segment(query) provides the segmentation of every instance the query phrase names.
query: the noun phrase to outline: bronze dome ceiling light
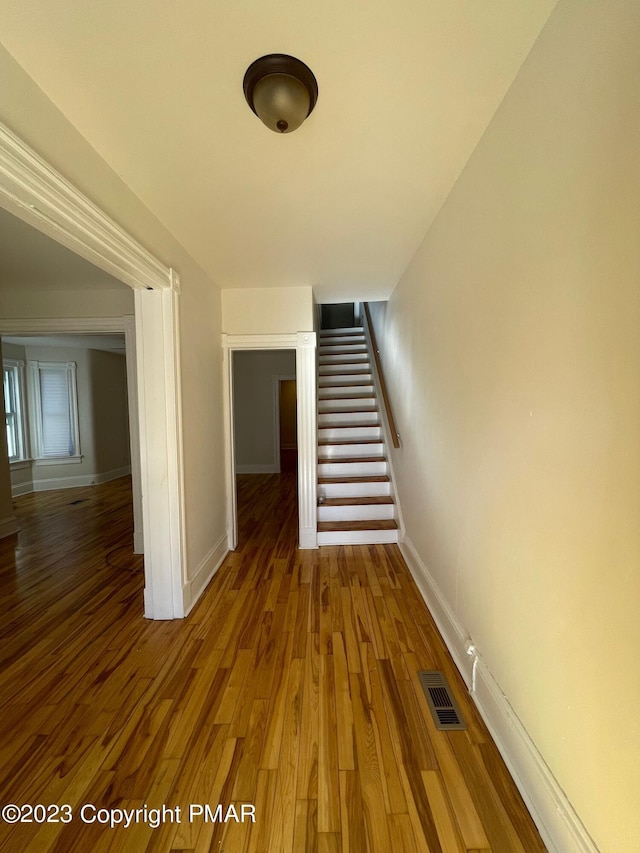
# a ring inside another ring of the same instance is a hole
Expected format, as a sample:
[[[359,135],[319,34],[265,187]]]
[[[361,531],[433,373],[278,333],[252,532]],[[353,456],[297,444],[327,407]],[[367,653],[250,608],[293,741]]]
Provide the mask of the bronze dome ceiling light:
[[[318,95],[318,86],[314,74],[303,62],[294,57],[284,54],[270,54],[255,60],[248,68],[244,76],[243,85],[245,97],[251,109],[269,129],[279,133],[288,133],[298,128],[314,109]]]

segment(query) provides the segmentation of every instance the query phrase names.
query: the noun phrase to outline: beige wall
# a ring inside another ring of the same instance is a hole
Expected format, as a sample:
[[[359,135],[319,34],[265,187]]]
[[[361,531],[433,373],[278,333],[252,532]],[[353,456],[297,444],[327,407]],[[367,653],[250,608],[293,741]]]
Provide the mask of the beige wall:
[[[220,344],[221,307],[219,290],[181,246],[69,123],[5,50],[0,47],[0,119],[164,263],[180,272],[182,290],[180,301],[182,424],[184,459],[187,577],[192,577],[226,534],[221,391],[222,351]],[[88,293],[80,316],[96,316],[97,306]],[[0,300],[0,316],[21,316],[4,312]],[[36,307],[32,316],[40,316]]]
[[[237,472],[242,473],[265,473],[279,471],[280,461],[275,452],[276,441],[275,428],[276,420],[274,384],[274,377],[280,376],[295,377],[296,369],[295,350],[273,351],[234,351],[233,356],[233,385],[235,453]]]
[[[88,350],[88,364],[95,466],[96,473],[115,471],[131,465],[126,367],[126,357],[120,354],[98,350]]]
[[[393,456],[407,533],[599,848],[610,853],[640,850],[640,664],[640,252],[640,5],[634,0],[589,3],[561,0],[501,107],[388,304],[386,319],[378,314],[384,360],[404,447]]]
[[[0,289],[0,317],[26,319],[40,318],[55,319],[61,318],[106,317],[120,317],[124,315],[134,315],[133,291],[124,285],[120,290],[81,290],[67,291],[63,289],[53,290]]]
[[[301,331],[310,331],[314,329],[314,305],[312,288],[305,286],[299,287],[230,289],[222,291],[222,331],[228,334],[271,334],[294,333]]]

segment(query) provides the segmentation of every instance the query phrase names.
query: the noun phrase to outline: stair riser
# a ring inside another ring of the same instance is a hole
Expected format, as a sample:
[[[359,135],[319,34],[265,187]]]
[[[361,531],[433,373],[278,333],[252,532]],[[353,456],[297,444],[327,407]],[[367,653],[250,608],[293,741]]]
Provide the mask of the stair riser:
[[[337,424],[360,423],[378,423],[378,414],[376,410],[369,410],[365,411],[341,411],[328,413],[318,412],[318,427],[328,427]]]
[[[342,336],[339,335],[335,336],[320,336],[318,346],[323,349],[325,346],[338,345],[350,345],[357,344],[361,345],[365,344],[365,339],[364,335],[346,335]]]
[[[318,414],[328,411],[339,410],[339,412],[351,412],[376,411],[376,402],[374,398],[360,399],[351,398],[327,398],[318,401]]]
[[[366,345],[362,342],[356,342],[358,343],[342,344],[321,344],[319,348],[319,355],[345,354],[358,353],[367,353]]]
[[[318,386],[320,389],[332,386],[336,387],[351,386],[354,382],[365,383],[372,386],[372,377],[370,373],[347,375],[338,374],[320,375],[318,381]]]
[[[325,496],[326,498],[371,497],[390,496],[390,491],[391,487],[389,482],[376,482],[366,483],[348,483],[320,484],[318,487],[318,493]]]
[[[393,504],[384,504],[380,505],[359,505],[337,506],[318,506],[318,521],[355,521],[376,520],[393,519],[395,508]]]
[[[318,532],[317,539],[319,546],[328,545],[350,545],[383,544],[392,544],[398,542],[398,530],[385,531],[372,530],[370,531],[342,531]]]
[[[319,355],[319,363],[322,365],[340,363],[344,365],[351,364],[357,364],[361,365],[364,362],[368,363],[368,356],[366,352],[360,353],[351,353],[344,355],[335,354]]]
[[[350,334],[363,334],[363,330],[362,326],[356,326],[354,327],[341,327],[333,329],[324,329],[319,332],[319,336],[323,338],[328,337],[335,335]]]
[[[328,387],[319,387],[319,399],[323,399],[333,397],[352,397],[359,394],[373,394],[374,390],[373,385],[352,385],[336,386],[332,385]]]
[[[365,444],[352,443],[348,444],[323,445],[319,446],[319,460],[326,461],[327,459],[338,460],[345,457],[364,456],[379,456],[384,454],[384,446],[383,442],[373,444],[369,443]]]
[[[370,374],[370,366],[368,361],[353,362],[336,364],[331,363],[321,364],[319,368],[319,378],[341,375],[345,375],[357,371],[366,371],[367,374]],[[353,374],[357,376],[362,374]]]
[[[360,439],[376,439],[381,438],[381,427],[370,426],[372,427],[318,427],[318,436],[319,440],[341,440],[352,439],[355,443]]]
[[[348,463],[338,462],[322,462],[318,463],[318,476],[323,477],[335,478],[342,477],[362,477],[383,475],[387,474],[387,464],[385,460],[381,462],[352,462]]]

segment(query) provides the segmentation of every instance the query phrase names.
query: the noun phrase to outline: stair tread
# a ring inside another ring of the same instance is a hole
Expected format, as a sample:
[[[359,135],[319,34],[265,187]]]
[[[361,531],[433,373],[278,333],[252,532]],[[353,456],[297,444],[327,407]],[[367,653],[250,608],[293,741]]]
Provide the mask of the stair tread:
[[[327,354],[339,354],[339,350],[344,350],[345,354],[350,355],[357,351],[365,353],[368,351],[366,341],[354,341],[350,343],[346,342],[321,342],[318,345],[318,350],[322,355],[321,350],[333,350],[333,353],[324,353]],[[347,347],[350,349],[345,349]]]
[[[341,477],[318,477],[318,485],[358,484],[356,483],[385,483],[390,482],[389,475],[370,475],[372,476],[349,477],[345,476]]]
[[[319,385],[319,389],[337,389],[345,387],[366,387],[373,384],[369,381],[364,380],[362,381],[351,381],[347,383],[342,384],[327,384]]]
[[[347,414],[349,414],[377,413],[377,410],[375,408],[363,409],[356,409],[352,410],[338,409],[333,408],[331,409],[323,409],[318,412],[319,415]],[[373,424],[366,424],[369,425],[375,425]]]
[[[397,529],[397,522],[392,519],[381,519],[383,520],[347,521],[331,521],[319,522],[317,528],[318,532],[340,531],[361,530],[393,530]]]
[[[382,444],[382,438],[363,438],[351,437],[353,438],[335,439],[321,439],[317,442],[319,446],[344,445],[377,444]]]
[[[342,336],[353,335],[360,335],[364,334],[364,330],[362,326],[358,327],[347,327],[343,329],[324,329],[320,330],[320,335],[323,337]]]
[[[320,398],[322,402],[325,402],[333,400],[360,400],[375,399],[375,394],[371,393],[366,394],[350,394],[343,397],[337,396],[329,396]]]
[[[322,504],[318,505],[323,507],[340,506],[380,505],[387,505],[394,504],[394,499],[390,496],[362,496],[359,497],[325,498]]]
[[[369,369],[363,366],[365,362],[359,361],[353,362],[353,367],[357,367],[357,370],[346,370],[342,373],[337,373],[332,370],[322,372],[322,368],[327,366],[324,364],[320,364],[320,376],[356,376],[362,373],[372,373]],[[336,364],[340,364],[342,362],[336,362]]]
[[[344,364],[349,364],[360,367],[364,364],[369,364],[369,359],[360,358],[355,361],[350,361],[347,357],[342,361],[323,361],[320,365],[320,367],[326,367],[328,364],[332,367],[339,367]],[[335,353],[326,353],[325,356],[327,358],[331,355],[343,355],[343,353],[333,352]],[[351,355],[361,355],[361,353],[351,353]],[[344,355],[349,355],[349,353],[344,353]],[[362,353],[362,355],[366,355],[366,353]],[[371,371],[367,371],[368,374]]]
[[[321,464],[333,463],[338,464],[345,464],[370,463],[387,462],[386,457],[382,456],[376,456],[334,457],[319,456],[317,461]]]
[[[346,429],[377,428],[381,426],[380,422],[340,422],[332,425],[324,426],[320,425],[317,429]]]

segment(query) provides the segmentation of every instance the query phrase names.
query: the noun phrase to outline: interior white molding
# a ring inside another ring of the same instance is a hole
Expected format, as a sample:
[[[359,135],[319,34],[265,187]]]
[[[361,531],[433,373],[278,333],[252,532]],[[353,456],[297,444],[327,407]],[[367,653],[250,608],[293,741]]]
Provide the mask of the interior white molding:
[[[11,487],[11,493],[13,498],[23,495],[32,493],[34,490],[34,485],[32,480],[27,481]]]
[[[228,552],[227,537],[225,533],[210,550],[196,570],[193,577],[184,584],[184,616],[189,613],[209,583],[220,567]]]
[[[139,554],[144,553],[143,517],[140,466],[140,434],[138,410],[138,393],[137,389],[135,315],[125,315],[123,319],[125,327],[125,344],[129,425],[130,456],[131,462],[134,529],[134,553]]]
[[[318,547],[317,538],[317,383],[317,362],[316,355],[317,337],[315,332],[299,332],[296,337],[297,426],[298,440],[298,484],[299,518],[299,548],[304,549],[314,549]]]
[[[462,676],[529,810],[549,853],[598,853],[597,847],[503,692],[481,654],[458,621],[452,609],[410,539],[405,536],[400,548],[413,577]]]
[[[141,479],[143,499],[143,526],[145,549],[145,614],[148,618],[161,619],[183,618],[184,614],[183,588],[186,581],[186,573],[184,564],[185,542],[180,369],[179,358],[179,296],[173,290],[157,291],[135,290],[138,409],[140,434]],[[153,571],[146,572],[147,563]]]
[[[316,416],[316,332],[299,332],[295,334],[261,335],[222,335],[224,363],[223,374],[223,395],[225,438],[225,471],[227,491],[227,534],[229,550],[235,550],[237,543],[237,508],[236,475],[233,417],[233,350],[296,349],[296,379],[297,397],[299,548],[317,548],[317,449]]]
[[[4,125],[0,122],[0,205],[18,217],[133,288],[169,289],[176,284],[173,272],[164,265]]]
[[[5,126],[0,123],[0,206],[12,213],[134,289],[135,295],[136,357],[139,403],[140,468],[145,550],[145,576],[144,611],[147,618],[170,619],[183,617],[184,527],[184,493],[182,481],[182,445],[178,321],[179,274],[161,262]],[[90,332],[115,330],[101,317],[99,325],[76,320],[66,320],[55,328],[49,325],[46,332]],[[48,321],[24,321],[23,330],[26,335],[42,332]],[[6,334],[16,334],[21,330],[15,321],[0,328]],[[118,331],[127,333],[121,317]]]

